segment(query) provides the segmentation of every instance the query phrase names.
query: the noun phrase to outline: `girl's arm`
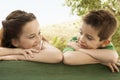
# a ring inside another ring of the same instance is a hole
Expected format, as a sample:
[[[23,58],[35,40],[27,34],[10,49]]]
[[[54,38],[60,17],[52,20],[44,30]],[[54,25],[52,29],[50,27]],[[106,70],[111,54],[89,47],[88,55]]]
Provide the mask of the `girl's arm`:
[[[25,56],[26,59],[30,57],[34,57],[32,52],[36,53],[40,52],[38,50],[34,49],[28,49],[14,48],[6,48],[0,47],[0,56],[14,55],[21,55]]]
[[[22,60],[33,61],[38,62],[51,63],[56,63],[61,62],[63,58],[62,53],[60,50],[54,47],[48,43],[46,42],[44,42],[42,49],[38,54],[34,54],[34,52],[32,52],[34,55],[34,57],[29,57],[28,59],[24,59],[26,58],[22,55],[12,55],[4,56],[0,57],[0,60]]]

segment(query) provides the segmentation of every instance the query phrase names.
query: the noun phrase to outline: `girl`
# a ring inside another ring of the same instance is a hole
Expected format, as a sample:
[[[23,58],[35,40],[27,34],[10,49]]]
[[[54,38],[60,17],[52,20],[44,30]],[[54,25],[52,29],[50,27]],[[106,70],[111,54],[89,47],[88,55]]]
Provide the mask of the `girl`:
[[[32,61],[48,63],[57,63],[62,61],[62,52],[58,49],[49,44],[43,37],[40,30],[39,24],[34,14],[32,13],[28,13],[24,11],[18,10],[14,10],[16,11],[11,12],[2,23],[3,27],[2,26],[1,37],[1,41],[0,56],[0,60],[23,60]]]

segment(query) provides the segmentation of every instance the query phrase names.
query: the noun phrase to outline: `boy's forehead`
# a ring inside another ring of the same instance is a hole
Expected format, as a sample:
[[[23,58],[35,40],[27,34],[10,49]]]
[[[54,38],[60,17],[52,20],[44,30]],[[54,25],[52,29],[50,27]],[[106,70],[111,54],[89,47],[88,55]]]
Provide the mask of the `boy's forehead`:
[[[99,31],[100,30],[97,30],[93,27],[90,25],[83,23],[81,27],[80,26],[80,31],[82,31],[88,34],[93,34],[98,35]]]
[[[100,31],[98,30],[100,29],[94,28],[96,27],[89,24],[84,23],[79,27],[82,28],[88,29],[89,28],[96,32]]]

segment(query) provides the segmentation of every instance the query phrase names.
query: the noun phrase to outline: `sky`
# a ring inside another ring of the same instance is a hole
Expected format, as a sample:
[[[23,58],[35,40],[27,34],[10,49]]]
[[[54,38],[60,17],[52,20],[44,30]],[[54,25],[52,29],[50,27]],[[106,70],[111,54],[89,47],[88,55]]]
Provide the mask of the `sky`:
[[[34,13],[38,20],[40,24],[40,25],[45,26],[43,25],[48,25],[60,23],[70,21],[77,19],[78,19],[78,16],[74,15],[71,14],[71,11],[69,7],[65,6],[62,5],[65,3],[64,0],[0,0],[0,26],[2,26],[1,23],[1,21],[5,19],[8,14],[13,11],[16,10],[20,9],[21,10],[25,10],[23,11]]]

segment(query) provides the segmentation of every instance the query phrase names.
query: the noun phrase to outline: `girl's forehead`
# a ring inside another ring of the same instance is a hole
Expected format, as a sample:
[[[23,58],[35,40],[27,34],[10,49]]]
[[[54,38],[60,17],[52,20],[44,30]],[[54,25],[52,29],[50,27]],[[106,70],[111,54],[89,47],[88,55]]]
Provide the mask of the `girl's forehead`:
[[[37,20],[33,20],[33,21],[26,23],[27,24],[23,26],[22,33],[34,33],[40,31],[40,27],[38,21]]]

